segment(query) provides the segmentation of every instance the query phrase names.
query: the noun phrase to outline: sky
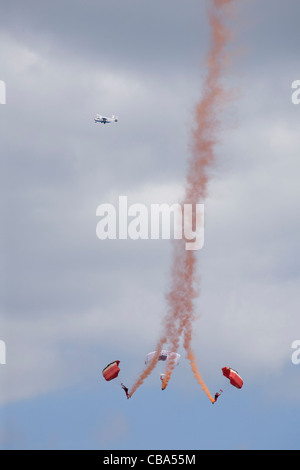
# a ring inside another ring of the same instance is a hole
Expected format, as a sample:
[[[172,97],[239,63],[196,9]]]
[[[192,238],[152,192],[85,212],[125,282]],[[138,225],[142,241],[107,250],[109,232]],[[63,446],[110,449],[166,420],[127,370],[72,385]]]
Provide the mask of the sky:
[[[1,210],[0,339],[6,346],[6,364],[0,364],[0,449],[100,449],[105,450],[166,449],[300,449],[299,365],[293,361],[292,343],[300,339],[299,298],[300,106],[292,103],[292,82],[300,80],[298,43],[300,6],[298,0],[236,0],[235,15],[228,21],[232,32],[231,57],[222,84],[232,97],[222,111],[214,166],[211,170],[205,207],[205,243],[196,255],[200,292],[195,304],[192,345],[202,377],[213,394],[222,387],[227,389],[213,406],[194,378],[182,344],[178,350],[182,357],[165,391],[160,390],[159,365],[128,401],[119,383],[131,387],[144,368],[145,355],[154,349],[162,330],[172,259],[171,240],[100,240],[96,234],[98,205],[108,203],[118,207],[118,196],[127,196],[129,204],[178,203],[184,190],[196,104],[201,100],[210,42],[207,0],[104,1],[100,0],[0,1],[0,78],[6,85],[5,103],[0,103],[0,204]],[[245,381],[242,390],[227,386],[221,370],[225,365],[235,368]],[[116,381],[105,382],[101,369],[118,358],[121,371]],[[118,122],[107,125],[94,124],[95,114],[118,115]]]

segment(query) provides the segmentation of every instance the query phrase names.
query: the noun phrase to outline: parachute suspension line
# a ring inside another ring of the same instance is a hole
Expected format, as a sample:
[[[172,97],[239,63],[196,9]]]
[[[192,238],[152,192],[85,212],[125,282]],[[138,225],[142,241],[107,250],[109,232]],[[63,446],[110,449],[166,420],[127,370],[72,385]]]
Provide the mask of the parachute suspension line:
[[[225,391],[231,390],[232,386],[230,384],[226,384],[228,385],[222,386],[221,390],[223,391],[221,392],[227,392]]]

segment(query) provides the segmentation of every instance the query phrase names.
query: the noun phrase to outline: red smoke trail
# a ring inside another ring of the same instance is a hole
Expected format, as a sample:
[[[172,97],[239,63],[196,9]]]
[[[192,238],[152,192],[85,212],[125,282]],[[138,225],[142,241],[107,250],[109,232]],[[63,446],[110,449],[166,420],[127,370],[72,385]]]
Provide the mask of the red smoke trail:
[[[140,375],[129,393],[129,397],[131,397],[138,387],[141,386],[144,381],[150,374],[155,367],[156,366],[160,351],[163,347],[164,344],[166,340],[166,338],[162,338],[158,343],[156,349],[157,353],[153,358],[151,362]]]
[[[209,180],[209,170],[213,167],[215,160],[214,148],[217,142],[217,134],[220,128],[220,121],[219,117],[221,108],[229,97],[222,87],[221,82],[227,62],[226,48],[231,37],[231,32],[225,25],[225,21],[229,12],[228,8],[235,0],[211,0],[209,7],[209,20],[212,34],[210,51],[207,59],[208,73],[203,88],[203,98],[197,105],[195,111],[196,126],[193,130],[192,137],[192,153],[189,162],[184,200],[182,204],[192,204],[194,208],[197,203],[204,200],[207,194],[207,187]],[[197,260],[194,251],[186,250],[186,239],[173,241],[174,253],[171,274],[171,288],[167,295],[168,309],[164,326],[164,333],[157,345],[157,355],[149,366],[143,372],[130,392],[130,397],[155,367],[160,350],[166,342],[172,351],[178,351],[180,339],[184,335],[184,347],[193,372],[195,377],[210,400],[214,401],[198,370],[195,356],[191,347],[192,333],[192,327],[194,319],[194,300],[198,295],[198,277],[196,272]],[[163,385],[167,386],[174,368],[174,363],[169,363]]]
[[[185,201],[195,204],[206,197],[209,178],[209,171],[215,163],[215,159],[214,148],[217,142],[217,134],[220,128],[220,121],[218,117],[220,113],[220,105],[224,104],[228,96],[222,87],[221,81],[227,61],[226,48],[231,37],[231,32],[226,27],[224,23],[226,13],[223,7],[232,4],[233,0],[215,0],[209,11],[209,17],[212,34],[212,40],[210,52],[208,58],[208,74],[203,87],[203,97],[196,109],[196,127],[193,132],[192,158],[190,159],[187,177],[187,184],[186,188]],[[196,359],[191,347],[192,333],[192,323],[195,315],[192,308],[190,314],[185,316],[184,327],[184,346],[195,377],[211,401],[214,401],[197,368]],[[184,258],[184,264],[190,274],[189,287],[192,286],[196,276],[195,267],[196,265],[195,252],[186,252]],[[189,289],[184,288],[183,296],[187,296],[189,302],[193,300]]]

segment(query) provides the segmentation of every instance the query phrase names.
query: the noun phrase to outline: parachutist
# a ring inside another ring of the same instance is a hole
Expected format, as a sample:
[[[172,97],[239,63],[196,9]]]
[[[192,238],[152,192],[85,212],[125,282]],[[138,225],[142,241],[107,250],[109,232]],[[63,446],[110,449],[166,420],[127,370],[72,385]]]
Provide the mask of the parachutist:
[[[125,392],[127,399],[131,398],[130,397],[129,392],[128,394],[128,389],[125,385],[121,384],[121,386]]]
[[[214,397],[214,402],[212,403],[215,403],[216,402],[218,398],[221,394],[217,392]]]
[[[166,373],[165,373],[168,369],[170,374],[173,371],[174,367],[178,365],[181,357],[178,353],[166,350],[162,350],[160,351],[154,351],[147,354],[145,361],[146,367],[150,367],[157,362],[164,365],[164,372],[160,374],[160,379],[162,383],[161,385],[161,389],[164,390],[166,389],[169,379],[165,380]]]

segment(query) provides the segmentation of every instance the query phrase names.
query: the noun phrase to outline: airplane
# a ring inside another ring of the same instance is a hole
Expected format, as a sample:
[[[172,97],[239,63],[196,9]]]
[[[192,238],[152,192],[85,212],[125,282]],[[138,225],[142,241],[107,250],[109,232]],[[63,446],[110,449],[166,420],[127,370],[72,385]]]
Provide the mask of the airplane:
[[[99,115],[100,114],[97,114],[95,120],[94,118],[95,123],[101,123],[105,124],[107,123],[116,122],[118,121],[118,117],[113,115],[112,116],[111,118]]]

